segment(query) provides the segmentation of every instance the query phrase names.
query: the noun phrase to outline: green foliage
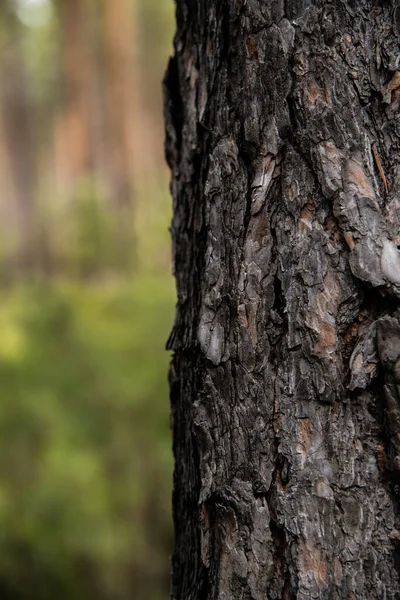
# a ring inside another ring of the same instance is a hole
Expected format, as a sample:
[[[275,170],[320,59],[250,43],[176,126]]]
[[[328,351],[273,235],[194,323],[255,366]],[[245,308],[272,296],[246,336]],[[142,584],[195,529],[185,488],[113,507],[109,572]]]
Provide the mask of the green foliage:
[[[52,241],[54,252],[58,257],[58,261],[63,271],[74,277],[86,277],[119,270],[123,265],[119,250],[121,237],[118,228],[118,214],[110,209],[109,202],[104,191],[94,178],[86,177],[77,182],[73,191],[66,200],[64,206],[54,217],[55,222],[59,222],[57,229],[58,235]],[[132,264],[132,257],[127,255],[131,252],[132,240],[126,240],[129,247],[125,259],[128,264]],[[132,213],[126,217],[132,221]]]
[[[55,11],[52,2],[41,1],[31,2],[24,0],[14,0],[14,19],[18,16],[20,20],[19,25],[23,46],[25,65],[30,76],[30,90],[33,95],[33,105],[40,116],[42,134],[44,125],[49,126],[48,119],[49,111],[55,108],[59,99],[60,81],[60,60],[58,46],[60,33]]]
[[[140,54],[144,81],[146,102],[151,105],[158,97],[161,92],[160,78],[160,74],[164,72],[166,68],[166,58],[173,53],[173,47],[172,43],[175,25],[174,18],[174,4],[173,0],[137,0],[140,23],[140,46],[139,50]]]
[[[137,267],[142,271],[146,272],[163,273],[171,271],[170,233],[169,228],[172,217],[172,202],[168,190],[169,172],[160,170],[153,180],[135,182],[134,190],[135,194],[134,235],[135,235]]]
[[[168,557],[171,542],[170,505],[172,459],[171,455],[166,377],[168,359],[164,346],[172,316],[173,291],[170,277],[138,277],[132,284],[86,285],[59,283],[22,286],[0,294],[0,386],[2,393],[0,416],[0,584],[10,591],[10,597],[46,600],[55,597],[65,600],[131,598],[135,588],[135,599],[150,600],[168,596]]]

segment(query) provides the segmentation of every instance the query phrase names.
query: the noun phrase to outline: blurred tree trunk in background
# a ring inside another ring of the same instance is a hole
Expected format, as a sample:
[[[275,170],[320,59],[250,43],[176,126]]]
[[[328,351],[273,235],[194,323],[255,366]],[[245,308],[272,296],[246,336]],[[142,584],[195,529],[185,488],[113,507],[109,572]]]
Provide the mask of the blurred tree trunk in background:
[[[98,112],[93,104],[96,98],[94,92],[94,76],[95,66],[93,54],[93,41],[90,34],[89,21],[90,15],[87,0],[58,0],[60,28],[61,51],[62,99],[61,110],[56,135],[57,153],[61,180],[64,185],[74,183],[82,177],[89,174],[93,168],[93,141],[92,137],[93,123],[93,117]]]
[[[21,25],[14,13],[6,8],[2,16],[0,38],[0,78],[2,83],[0,87],[0,108],[2,151],[4,158],[3,171],[6,199],[3,206],[3,218],[7,220],[7,238],[6,243],[11,245],[14,257],[6,269],[13,268],[25,271],[33,267],[34,259],[35,196],[36,188],[36,175],[35,154],[36,150],[34,125],[35,116],[30,95],[30,84],[23,54]]]
[[[172,229],[178,296],[176,322],[168,344],[175,352],[170,374],[175,457],[174,508],[176,538],[172,595],[173,600],[366,599],[399,598],[400,580],[400,394],[400,235],[399,55],[400,8],[394,3],[365,0],[357,2],[299,0],[292,2],[253,0],[177,0],[177,33],[174,52],[165,81],[167,156],[172,172],[174,215]]]
[[[134,151],[132,141],[135,135],[135,115],[138,109],[133,46],[135,38],[134,33],[133,5],[130,0],[95,2],[76,0],[59,0],[59,9],[64,99],[56,137],[59,141],[57,154],[61,173],[61,187],[79,182],[86,176],[103,185],[110,199],[109,206],[110,218],[114,220],[117,231],[114,241],[115,260],[119,267],[130,270],[134,245],[132,191]],[[99,198],[92,197],[92,202],[99,202]]]
[[[106,98],[106,122],[109,152],[107,158],[107,170],[110,181],[111,195],[118,224],[120,251],[120,260],[129,259],[133,241],[132,195],[135,161],[139,156],[135,142],[139,127],[138,110],[138,101],[139,85],[136,56],[137,48],[136,43],[137,13],[136,0],[105,0],[103,6],[104,40],[103,48],[104,56],[104,86]]]
[[[1,157],[0,174],[2,190],[0,206],[0,269],[7,263],[10,277],[16,264],[44,275],[63,274],[86,277],[109,273],[126,274],[152,260],[155,245],[145,231],[148,224],[164,221],[167,208],[164,191],[165,170],[162,162],[160,74],[169,48],[172,0],[158,3],[154,0],[60,0],[3,0],[0,4],[0,97]]]
[[[138,124],[137,114],[138,106],[133,48],[135,39],[134,30],[135,23],[133,11],[135,4],[129,0],[96,2],[77,0],[60,0],[60,15],[64,84],[64,107],[60,122],[60,134],[61,142],[58,153],[65,181],[76,182],[83,176],[92,176],[105,185],[110,199],[111,214],[115,217],[118,233],[115,241],[118,264],[126,268],[130,267],[133,245],[133,216],[132,193],[135,128]]]

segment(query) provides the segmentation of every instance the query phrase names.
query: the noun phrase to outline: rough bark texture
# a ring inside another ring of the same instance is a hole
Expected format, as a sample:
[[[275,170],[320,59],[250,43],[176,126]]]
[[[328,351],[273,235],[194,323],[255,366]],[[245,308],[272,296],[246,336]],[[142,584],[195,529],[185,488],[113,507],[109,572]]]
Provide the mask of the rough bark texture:
[[[176,533],[172,588],[172,600],[357,599],[400,599],[400,538],[399,507],[400,471],[400,199],[400,4],[382,0],[177,0],[177,30],[174,55],[165,78],[166,152],[171,169],[174,210],[172,229],[178,297],[176,320],[168,346],[175,351],[170,373],[175,461],[174,513]]]

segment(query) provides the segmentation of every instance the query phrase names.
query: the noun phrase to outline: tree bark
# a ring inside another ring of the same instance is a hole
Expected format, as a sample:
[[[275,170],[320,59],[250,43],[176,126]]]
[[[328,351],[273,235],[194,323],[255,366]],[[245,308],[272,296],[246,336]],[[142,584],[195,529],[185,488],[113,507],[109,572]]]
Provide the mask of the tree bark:
[[[177,30],[174,53],[164,82],[166,115],[166,156],[171,169],[174,210],[172,233],[178,297],[176,320],[168,345],[174,352],[170,373],[175,465],[173,505],[176,536],[171,593],[174,600],[310,599],[400,599],[400,536],[399,509],[400,471],[400,324],[400,214],[399,69],[400,8],[396,2],[369,0],[290,0],[177,0]]]

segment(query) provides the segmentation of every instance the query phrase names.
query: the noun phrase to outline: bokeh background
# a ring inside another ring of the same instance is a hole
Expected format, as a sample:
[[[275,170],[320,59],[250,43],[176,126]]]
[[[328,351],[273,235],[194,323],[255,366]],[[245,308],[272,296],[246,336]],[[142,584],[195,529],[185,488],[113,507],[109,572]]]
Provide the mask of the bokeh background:
[[[169,229],[171,206],[168,188],[169,176],[164,162],[161,82],[172,47],[174,8],[172,0],[0,0],[0,599],[5,600],[167,600],[169,593],[169,557],[172,545],[171,504],[172,463],[167,382],[168,355],[164,349],[173,318],[175,294],[171,270]]]

